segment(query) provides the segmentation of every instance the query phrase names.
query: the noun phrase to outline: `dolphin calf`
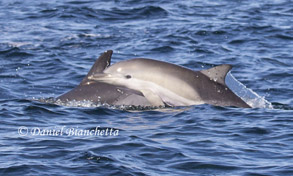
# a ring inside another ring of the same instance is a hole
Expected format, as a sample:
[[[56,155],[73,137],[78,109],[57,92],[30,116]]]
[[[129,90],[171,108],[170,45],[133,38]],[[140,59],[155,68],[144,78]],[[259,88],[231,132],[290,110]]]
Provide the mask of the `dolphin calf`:
[[[251,107],[230,90],[225,83],[225,77],[232,67],[231,65],[220,65],[207,70],[196,71],[173,64],[155,60],[142,58],[138,58],[122,61],[114,64],[110,66],[112,52],[110,49],[100,56],[87,75],[77,87],[65,94],[57,98],[63,101],[78,100],[87,100],[115,105],[155,106],[186,106],[204,104],[209,104],[219,106],[230,106],[246,108]]]

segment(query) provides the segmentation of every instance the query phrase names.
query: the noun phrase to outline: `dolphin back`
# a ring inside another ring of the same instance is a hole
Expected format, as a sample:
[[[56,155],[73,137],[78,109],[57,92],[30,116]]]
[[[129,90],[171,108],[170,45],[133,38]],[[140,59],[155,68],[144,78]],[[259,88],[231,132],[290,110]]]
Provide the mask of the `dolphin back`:
[[[208,104],[219,106],[230,106],[246,108],[251,108],[250,106],[239,97],[226,85],[225,81],[227,74],[232,68],[232,66],[227,64],[223,64],[225,65],[220,65],[206,70],[198,71],[204,75],[201,79],[201,86],[197,87],[201,97],[203,101],[207,103]]]

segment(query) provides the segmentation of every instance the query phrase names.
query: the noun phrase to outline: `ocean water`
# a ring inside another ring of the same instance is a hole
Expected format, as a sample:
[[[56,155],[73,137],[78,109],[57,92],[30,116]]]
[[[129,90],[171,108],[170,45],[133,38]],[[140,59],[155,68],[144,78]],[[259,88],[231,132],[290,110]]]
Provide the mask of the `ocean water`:
[[[131,0],[120,1],[66,0],[37,1],[29,0],[0,0],[0,175],[203,175],[210,176],[233,175],[256,176],[272,175],[289,176],[293,175],[293,5],[292,0],[228,1],[199,1],[149,0],[145,1]],[[262,107],[248,109],[203,105],[187,107],[158,109],[132,110],[114,107],[88,107],[81,103],[77,106],[64,106],[38,100],[57,97],[75,87],[87,73],[94,62],[102,52],[109,49],[115,50],[112,59],[113,63],[131,58],[142,57],[166,61],[196,70],[206,69],[221,64],[233,64],[231,76],[261,97],[272,104],[272,108]]]

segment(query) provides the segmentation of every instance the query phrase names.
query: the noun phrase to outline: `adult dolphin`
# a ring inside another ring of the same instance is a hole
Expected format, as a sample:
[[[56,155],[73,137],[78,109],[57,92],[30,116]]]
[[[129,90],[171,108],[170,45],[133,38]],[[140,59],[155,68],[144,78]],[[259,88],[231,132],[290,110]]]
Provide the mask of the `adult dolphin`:
[[[220,65],[207,70],[198,71],[194,71],[180,66],[165,62],[149,59],[137,58],[119,62],[109,66],[109,62],[100,65],[98,60],[93,67],[90,72],[82,82],[81,87],[87,84],[92,85],[92,88],[101,89],[97,86],[105,85],[111,89],[99,91],[102,94],[110,95],[112,91],[118,87],[126,91],[127,93],[126,98],[125,96],[114,91],[114,97],[120,99],[123,103],[124,98],[132,100],[133,105],[140,105],[145,106],[147,103],[153,106],[162,106],[166,105],[175,106],[185,106],[203,104],[209,104],[219,106],[230,106],[248,108],[251,107],[230,90],[225,83],[225,77],[232,67],[231,65]],[[138,97],[142,99],[144,103],[135,101]],[[98,71],[94,71],[96,66]],[[108,52],[112,54],[112,51],[106,51]]]
[[[141,92],[122,86],[113,85],[106,83],[87,79],[91,76],[95,74],[103,73],[104,69],[108,67],[111,62],[111,58],[113,51],[110,50],[103,53],[96,61],[88,73],[83,79],[77,87],[66,93],[56,98],[58,100],[63,102],[72,101],[85,101],[83,100],[90,101],[96,103],[106,104],[113,105],[124,105],[145,106],[151,106],[151,105]]]

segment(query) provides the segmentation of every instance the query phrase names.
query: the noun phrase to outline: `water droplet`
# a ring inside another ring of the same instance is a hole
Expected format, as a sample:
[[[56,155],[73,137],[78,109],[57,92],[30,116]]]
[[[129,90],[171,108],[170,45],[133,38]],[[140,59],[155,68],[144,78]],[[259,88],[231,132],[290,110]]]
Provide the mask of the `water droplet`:
[[[122,90],[118,89],[116,90],[122,94],[124,93]]]

